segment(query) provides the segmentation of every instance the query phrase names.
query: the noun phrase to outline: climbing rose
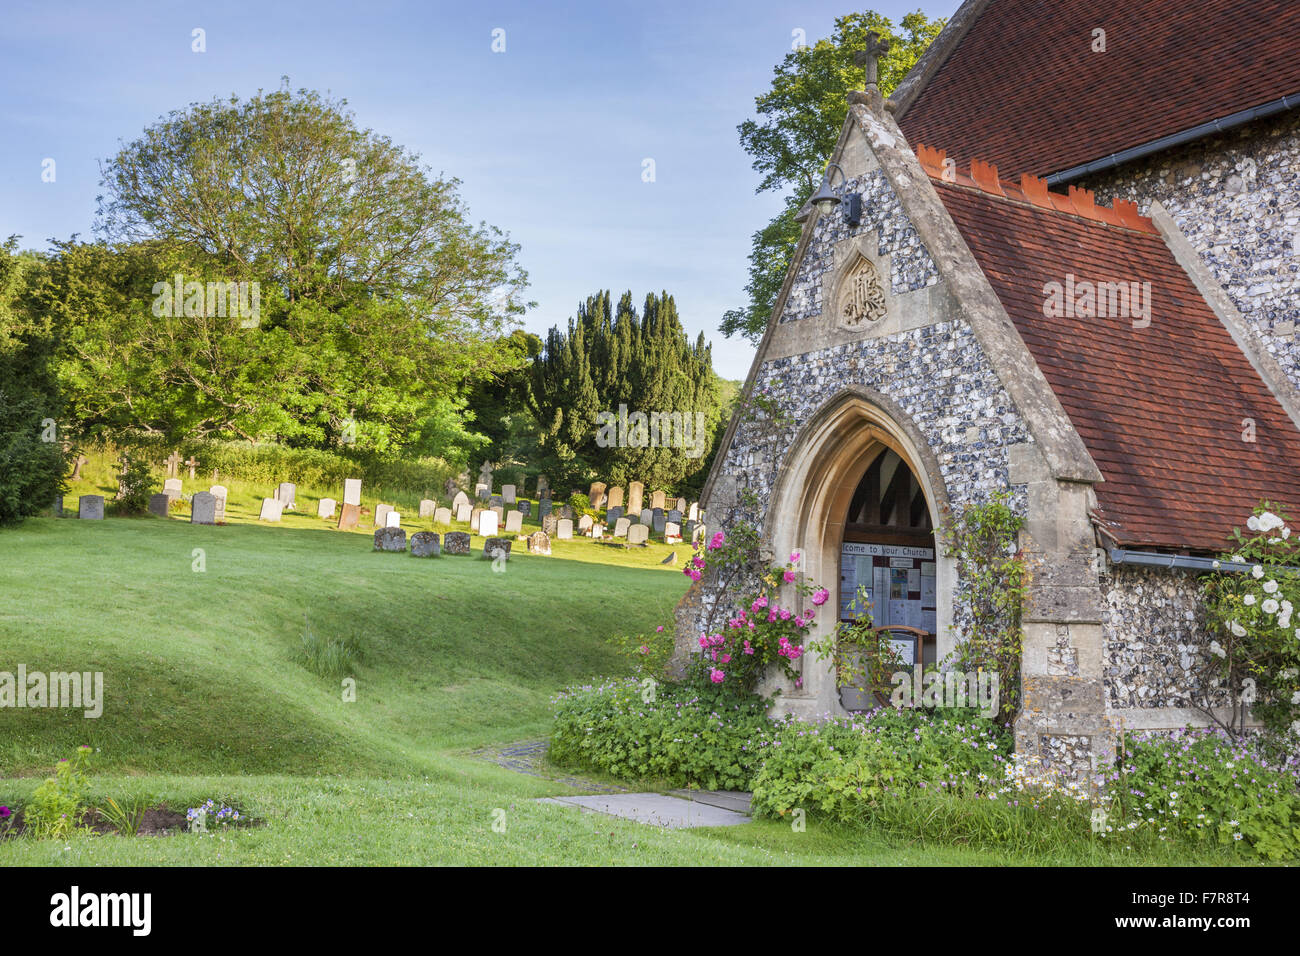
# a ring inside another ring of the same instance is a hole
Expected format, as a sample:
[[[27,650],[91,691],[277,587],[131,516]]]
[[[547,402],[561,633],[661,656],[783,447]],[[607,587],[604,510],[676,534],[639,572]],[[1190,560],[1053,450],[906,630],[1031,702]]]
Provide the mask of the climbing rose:
[[[812,596],[812,603],[817,606],[823,605],[829,599],[829,591],[824,588],[819,588]]]
[[[796,572],[792,570],[786,570],[783,576],[785,583],[791,583],[795,581],[797,576]]]
[[[710,680],[714,683],[722,683],[725,678],[725,673],[715,668],[710,670]]]
[[[721,548],[725,541],[725,536],[724,532],[720,531],[713,535],[709,545],[710,550]]]

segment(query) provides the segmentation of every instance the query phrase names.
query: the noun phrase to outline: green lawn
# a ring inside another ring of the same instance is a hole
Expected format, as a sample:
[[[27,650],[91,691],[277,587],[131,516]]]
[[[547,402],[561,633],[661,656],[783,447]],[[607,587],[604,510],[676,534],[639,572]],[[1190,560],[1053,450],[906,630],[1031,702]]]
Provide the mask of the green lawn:
[[[536,797],[574,792],[564,785],[509,771],[467,754],[472,748],[546,735],[552,694],[566,684],[619,671],[620,663],[604,641],[609,633],[645,631],[667,621],[687,582],[679,570],[659,564],[671,549],[661,544],[630,552],[582,540],[558,545],[554,557],[516,554],[502,574],[482,557],[426,559],[372,552],[369,533],[340,533],[314,518],[294,517],[277,527],[238,520],[227,527],[199,527],[178,519],[34,520],[0,533],[0,669],[104,671],[106,703],[98,721],[70,711],[0,709],[0,803],[23,803],[57,760],[84,742],[97,749],[92,797],[146,794],[179,810],[210,797],[239,805],[263,824],[225,836],[189,834],[165,838],[77,837],[66,841],[0,840],[0,864],[304,863],[325,864],[541,863],[964,865],[1061,862],[1197,862],[1183,857],[1128,859],[1122,849],[1076,850],[1058,860],[1030,859],[810,825],[805,833],[770,820],[735,828],[671,832],[534,801]],[[305,618],[323,636],[356,636],[364,650],[355,703],[343,702],[339,681],[316,676],[294,661]],[[505,810],[505,832],[491,827],[497,809]],[[202,549],[206,570],[194,571],[195,549]]]

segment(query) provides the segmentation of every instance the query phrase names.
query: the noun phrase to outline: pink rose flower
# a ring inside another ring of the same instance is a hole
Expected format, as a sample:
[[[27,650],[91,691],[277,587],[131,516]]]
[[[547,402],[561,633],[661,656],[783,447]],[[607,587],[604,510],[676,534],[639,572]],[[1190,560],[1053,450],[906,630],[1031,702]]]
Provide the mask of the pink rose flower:
[[[817,606],[823,605],[829,599],[829,591],[824,588],[820,588],[812,595],[812,603]]]
[[[725,673],[715,668],[710,670],[710,680],[715,684],[723,682],[725,678]]]

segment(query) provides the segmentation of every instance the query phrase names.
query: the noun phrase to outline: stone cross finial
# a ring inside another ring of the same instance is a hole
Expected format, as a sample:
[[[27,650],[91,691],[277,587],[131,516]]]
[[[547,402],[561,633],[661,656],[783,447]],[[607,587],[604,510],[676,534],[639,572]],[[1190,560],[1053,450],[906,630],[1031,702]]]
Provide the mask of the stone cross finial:
[[[864,66],[866,70],[866,91],[878,90],[878,78],[879,58],[887,54],[892,47],[888,40],[883,40],[876,31],[869,31],[866,48],[854,55],[855,65]]]
[[[189,467],[189,475],[190,479],[194,479],[196,475],[196,467],[198,462],[192,454],[186,463]]]

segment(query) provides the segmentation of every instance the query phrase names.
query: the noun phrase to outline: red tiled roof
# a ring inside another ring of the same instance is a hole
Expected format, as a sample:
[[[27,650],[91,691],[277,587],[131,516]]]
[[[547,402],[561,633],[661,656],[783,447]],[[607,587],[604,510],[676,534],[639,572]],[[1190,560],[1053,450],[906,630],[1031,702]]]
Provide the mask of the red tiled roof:
[[[1104,476],[1095,491],[1108,529],[1124,546],[1215,551],[1226,549],[1229,530],[1241,526],[1262,498],[1278,502],[1300,517],[1300,433],[1148,221],[1133,212],[1129,225],[1110,224],[1131,214],[1095,209],[1086,193],[1071,199],[1050,193],[1027,177],[1018,185],[998,180],[996,168],[976,166],[977,180],[962,174],[954,184],[937,178],[943,155],[919,149],[944,204]],[[1045,283],[1066,283],[1069,274],[1078,282],[1150,282],[1150,325],[1136,329],[1130,317],[1044,317]],[[1255,420],[1255,443],[1242,441],[1244,418]]]
[[[1051,174],[1300,91],[1300,1],[1284,0],[992,0],[898,122],[909,141],[944,144],[954,158],[965,165],[974,155],[1013,173]],[[1092,52],[1093,29],[1105,29],[1106,53]]]

